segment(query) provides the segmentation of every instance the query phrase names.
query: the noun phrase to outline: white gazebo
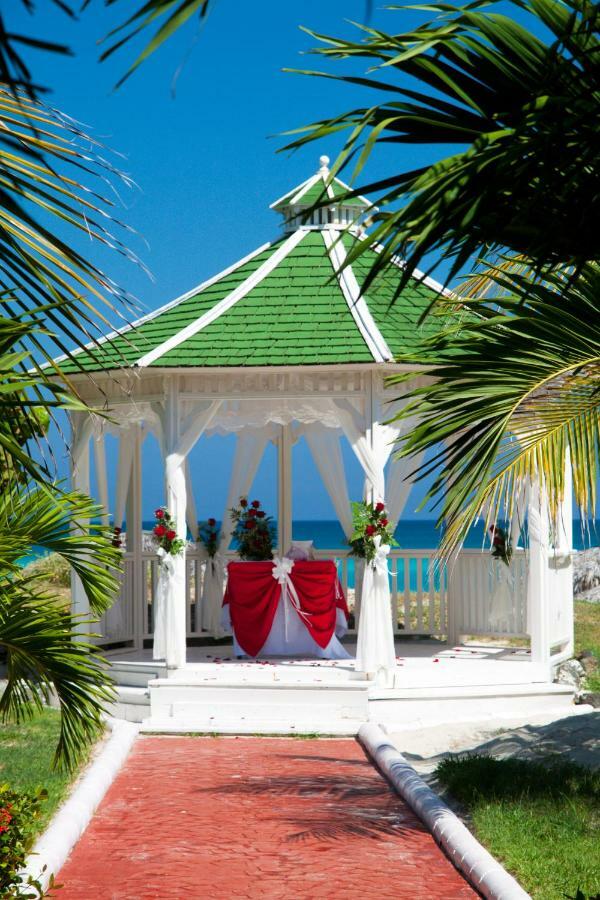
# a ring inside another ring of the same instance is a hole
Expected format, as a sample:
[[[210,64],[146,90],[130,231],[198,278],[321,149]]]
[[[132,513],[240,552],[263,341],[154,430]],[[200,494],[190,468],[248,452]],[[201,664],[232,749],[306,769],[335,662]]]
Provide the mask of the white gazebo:
[[[215,434],[235,433],[236,449],[222,521],[221,558],[231,557],[227,510],[249,490],[268,443],[276,445],[278,464],[278,551],[283,555],[292,540],[292,460],[294,443],[305,438],[346,537],[351,533],[350,500],[340,441],[349,443],[364,472],[364,495],[385,501],[393,522],[401,519],[411,486],[406,476],[419,461],[391,462],[392,441],[412,422],[385,424],[404,401],[401,387],[386,388],[387,376],[412,369],[419,380],[418,339],[435,325],[433,318],[419,326],[420,315],[441,288],[429,279],[415,277],[391,307],[396,278],[394,270],[363,294],[360,289],[378,246],[370,246],[353,264],[342,267],[355,241],[369,241],[362,224],[370,208],[366,198],[343,199],[348,186],[330,176],[324,156],[316,174],[271,205],[282,218],[283,233],[217,275],[123,330],[76,352],[79,368],[67,360],[60,362],[91,406],[105,405],[111,415],[105,419],[73,412],[73,485],[88,492],[93,465],[98,496],[115,525],[127,524],[121,594],[99,623],[100,640],[118,671],[143,672],[129,684],[143,686],[154,676],[168,675],[183,691],[193,674],[214,666],[210,638],[221,637],[219,602],[222,588],[206,575],[206,556],[197,543],[196,497],[203,489],[203,473],[191,472],[187,457],[196,443]],[[421,641],[401,644],[403,659],[453,660],[454,669],[420,665],[412,681],[415,689],[448,687],[448,671],[456,672],[457,683],[490,688],[499,683],[550,685],[552,667],[572,653],[571,535],[568,523],[550,550],[547,518],[531,490],[529,551],[516,550],[509,570],[485,551],[463,550],[450,571],[436,566],[434,549],[392,550],[390,626],[397,638],[420,637]],[[142,524],[142,444],[150,434],[156,438],[164,461],[166,500],[181,537],[192,535],[186,553],[175,559],[168,640],[163,668],[149,661],[154,633],[153,605],[158,571],[157,555],[144,539]],[[336,559],[343,587],[348,589],[349,553],[333,548],[317,547],[318,557]],[[107,433],[119,438],[117,471],[108,472],[105,442]],[[409,690],[408,664],[400,666],[389,691]],[[73,584],[73,603],[76,613],[89,612],[81,585]],[[476,651],[460,646],[464,635],[495,640]],[[530,637],[530,649],[514,650],[509,639]],[[356,577],[355,614],[360,608],[360,577]],[[349,667],[349,682],[367,688]],[[562,522],[572,521],[566,502]],[[109,504],[109,483],[114,482],[114,500]],[[227,670],[233,681],[234,661]]]

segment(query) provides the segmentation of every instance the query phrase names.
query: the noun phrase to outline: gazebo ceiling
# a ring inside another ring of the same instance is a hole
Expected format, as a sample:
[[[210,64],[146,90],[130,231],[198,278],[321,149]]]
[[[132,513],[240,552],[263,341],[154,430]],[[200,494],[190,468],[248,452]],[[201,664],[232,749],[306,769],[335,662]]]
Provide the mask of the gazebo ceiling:
[[[77,362],[61,360],[63,371],[76,372],[78,367],[91,371],[126,368],[245,367],[386,363],[416,351],[418,340],[440,326],[432,320],[419,327],[419,319],[440,287],[415,278],[390,307],[398,277],[392,268],[361,296],[361,287],[378,250],[369,247],[353,264],[340,268],[356,240],[366,240],[359,221],[372,208],[365,198],[342,199],[348,187],[337,179],[330,180],[325,156],[318,173],[271,205],[284,215],[284,236],[262,246],[226,270],[120,332],[104,337],[98,346],[77,349]],[[327,207],[313,208],[327,196],[332,202]]]

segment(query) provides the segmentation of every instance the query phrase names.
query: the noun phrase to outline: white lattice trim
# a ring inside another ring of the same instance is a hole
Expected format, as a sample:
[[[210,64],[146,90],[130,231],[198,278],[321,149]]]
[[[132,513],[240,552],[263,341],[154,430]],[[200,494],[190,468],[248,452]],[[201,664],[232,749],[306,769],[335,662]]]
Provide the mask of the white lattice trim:
[[[393,359],[393,355],[374,320],[364,299],[361,295],[360,287],[351,266],[344,266],[346,259],[346,253],[338,233],[326,228],[322,233],[325,244],[340,287],[348,305],[350,311],[366,343],[376,362],[385,362]]]

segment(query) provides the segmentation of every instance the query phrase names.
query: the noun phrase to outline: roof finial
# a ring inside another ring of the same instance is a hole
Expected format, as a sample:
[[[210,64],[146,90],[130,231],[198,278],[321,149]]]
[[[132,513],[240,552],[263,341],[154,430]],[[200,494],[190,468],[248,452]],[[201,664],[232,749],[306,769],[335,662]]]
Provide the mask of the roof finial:
[[[330,158],[326,155],[322,155],[319,159],[320,167],[320,171],[325,174],[329,174],[329,168]]]

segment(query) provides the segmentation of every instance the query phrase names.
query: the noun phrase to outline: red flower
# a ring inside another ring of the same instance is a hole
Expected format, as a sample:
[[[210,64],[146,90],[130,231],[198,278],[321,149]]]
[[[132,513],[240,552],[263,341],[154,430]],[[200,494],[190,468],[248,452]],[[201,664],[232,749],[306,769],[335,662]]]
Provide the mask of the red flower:
[[[114,527],[114,532],[115,534],[119,534],[122,532],[122,528],[117,526]]]
[[[258,509],[260,506],[260,501],[256,500],[253,500],[251,505],[254,509]]]
[[[177,536],[175,531],[174,530],[170,530],[166,532],[166,537],[169,541],[173,541],[176,537]]]
[[[157,537],[161,537],[165,534],[166,530],[165,526],[161,524],[158,525],[154,527],[154,533]]]
[[[165,514],[164,510],[160,508],[156,510],[155,511],[155,517],[158,519],[163,519]]]
[[[383,518],[380,520],[380,524],[384,527],[386,527],[389,523],[387,518]]]
[[[374,535],[376,530],[375,526],[368,524],[365,529],[365,534],[368,536],[372,536]]]
[[[245,527],[248,529],[253,528],[256,524],[255,520],[253,519],[248,519],[245,523]]]
[[[379,513],[383,512],[385,509],[385,504],[382,502],[378,502],[375,507],[375,511]]]
[[[209,518],[207,521],[208,526],[213,527],[216,525],[216,520],[213,518]]]
[[[257,513],[256,509],[254,508],[250,508],[248,511],[248,515],[251,517],[256,517]]]
[[[243,498],[241,498],[240,501],[240,506],[244,508],[248,506],[248,502],[247,499]]]
[[[261,510],[260,510],[256,512],[256,516],[261,519],[265,517],[265,512]]]

